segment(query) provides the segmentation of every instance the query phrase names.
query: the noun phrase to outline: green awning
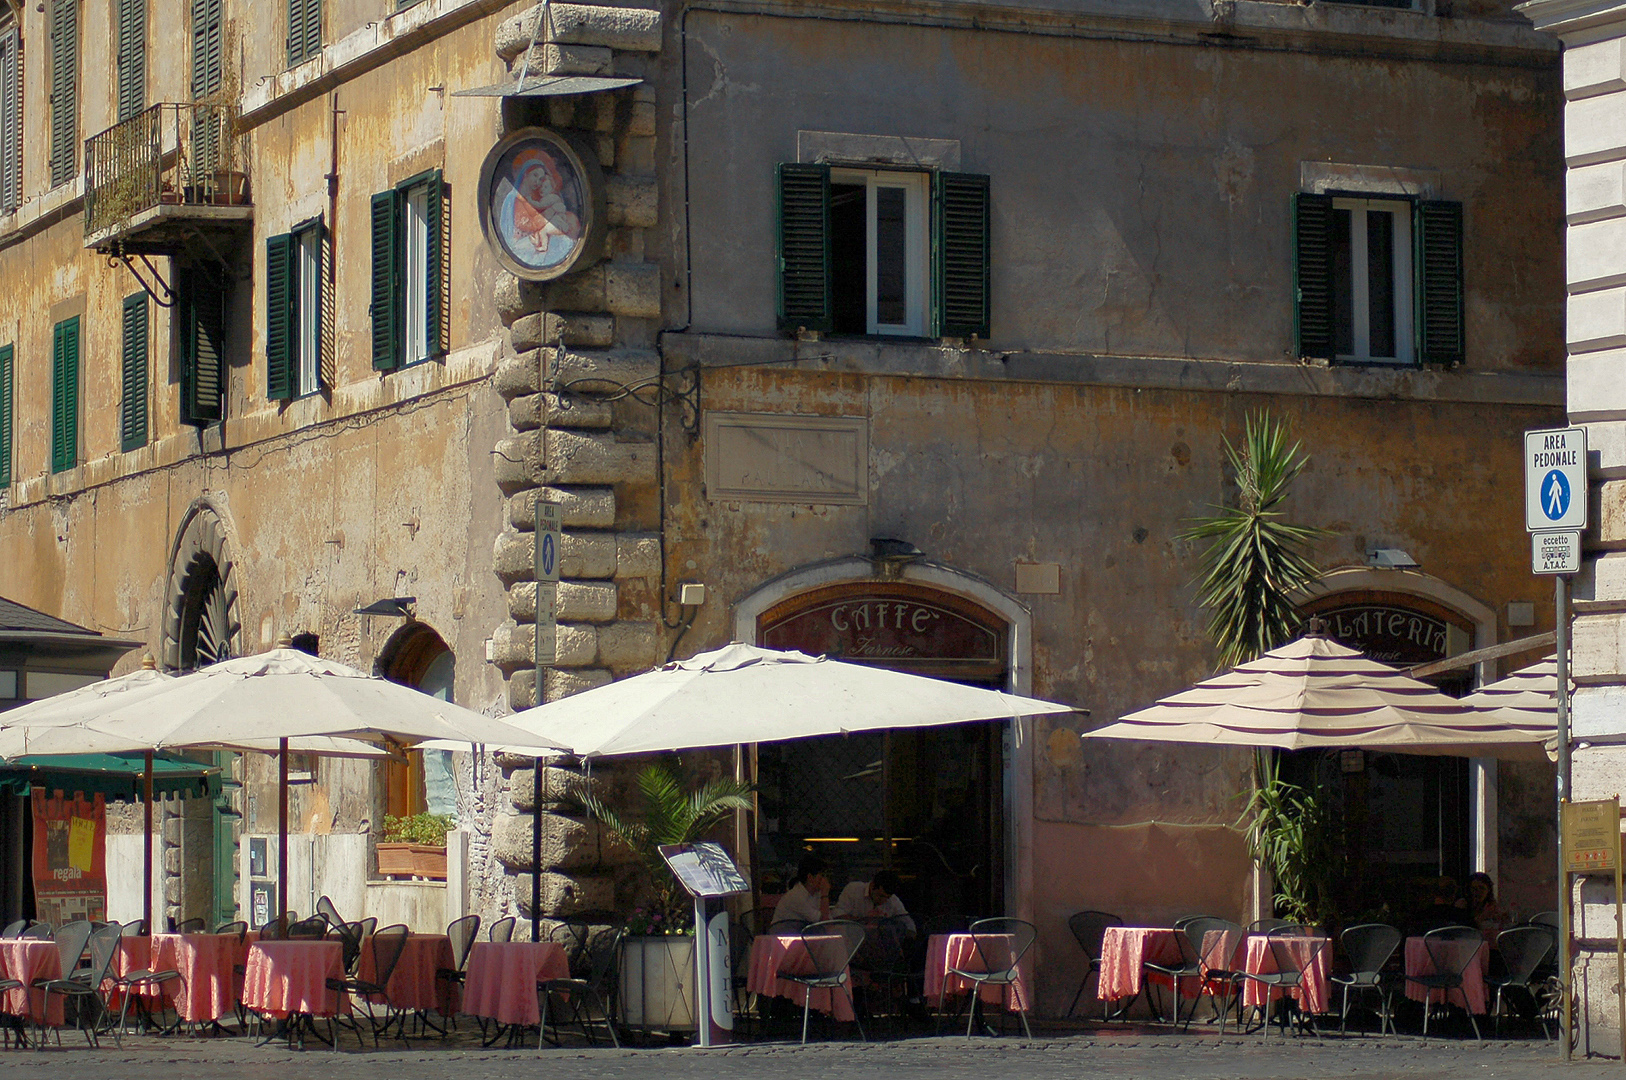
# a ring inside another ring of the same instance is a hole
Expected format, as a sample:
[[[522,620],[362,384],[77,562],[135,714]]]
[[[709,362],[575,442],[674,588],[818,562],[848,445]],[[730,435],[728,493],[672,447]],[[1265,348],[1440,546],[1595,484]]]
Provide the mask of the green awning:
[[[27,794],[34,786],[48,791],[81,792],[87,795],[99,793],[112,800],[134,802],[142,799],[144,790],[144,757],[140,754],[84,754],[73,755],[27,756],[0,763],[0,790],[12,794]],[[155,754],[154,761],[154,797],[217,796],[220,789],[219,770],[201,764]]]

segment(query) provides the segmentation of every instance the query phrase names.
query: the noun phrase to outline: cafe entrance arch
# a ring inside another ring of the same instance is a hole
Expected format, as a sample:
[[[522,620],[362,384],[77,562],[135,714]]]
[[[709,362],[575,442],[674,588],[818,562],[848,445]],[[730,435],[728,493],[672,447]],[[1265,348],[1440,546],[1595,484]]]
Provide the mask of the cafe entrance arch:
[[[756,746],[751,757],[759,788],[755,862],[764,893],[778,892],[800,856],[813,851],[830,861],[837,884],[889,867],[902,877],[904,902],[919,915],[957,917],[1021,912],[1029,892],[1028,792],[1017,790],[1016,778],[1031,777],[1031,768],[1020,767],[1030,744],[1010,721],[902,731],[862,733]],[[894,576],[880,577],[868,559],[850,559],[805,569],[762,586],[735,609],[737,639],[1013,692],[1027,691],[1029,619],[1025,607],[982,580],[940,566],[912,564]]]

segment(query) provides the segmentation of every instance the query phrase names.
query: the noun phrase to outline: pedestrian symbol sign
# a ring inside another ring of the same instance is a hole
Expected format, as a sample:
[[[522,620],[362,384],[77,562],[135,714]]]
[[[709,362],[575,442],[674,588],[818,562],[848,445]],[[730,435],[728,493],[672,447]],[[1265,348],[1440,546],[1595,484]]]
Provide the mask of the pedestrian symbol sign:
[[[1584,529],[1587,523],[1586,434],[1584,427],[1530,431],[1525,432],[1526,528],[1532,532],[1571,531]]]

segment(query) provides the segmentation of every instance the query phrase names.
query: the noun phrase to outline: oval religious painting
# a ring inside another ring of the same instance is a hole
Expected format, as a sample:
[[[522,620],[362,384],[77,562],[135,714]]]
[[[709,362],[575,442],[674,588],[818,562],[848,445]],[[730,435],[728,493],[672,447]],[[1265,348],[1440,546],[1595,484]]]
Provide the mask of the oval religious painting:
[[[482,225],[489,244],[508,270],[527,280],[546,280],[562,276],[596,257],[602,231],[603,181],[595,161],[557,134],[541,129],[524,129],[505,138],[489,154],[483,168],[480,193]]]

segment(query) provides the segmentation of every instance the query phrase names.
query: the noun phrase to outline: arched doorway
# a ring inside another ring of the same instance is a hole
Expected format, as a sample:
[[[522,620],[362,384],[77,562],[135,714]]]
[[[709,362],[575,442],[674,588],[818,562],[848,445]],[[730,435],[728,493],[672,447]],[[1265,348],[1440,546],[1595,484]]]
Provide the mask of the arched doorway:
[[[379,777],[383,813],[394,818],[428,812],[450,817],[456,815],[456,791],[449,751],[409,751],[404,762],[381,762]],[[438,633],[426,623],[410,621],[390,638],[376,661],[377,673],[388,680],[415,688],[446,701],[452,701],[455,677],[455,656]]]
[[[1000,913],[1005,910],[1009,840],[1005,776],[1008,764],[1007,723],[992,722],[819,738],[758,746],[754,752],[759,798],[756,862],[765,892],[775,892],[802,853],[816,852],[831,862],[837,879],[856,880],[885,867],[899,873],[909,909],[925,917]],[[1001,689],[1012,684],[1012,626],[1005,617],[968,597],[919,580],[891,580],[865,576],[786,592],[754,613],[751,634],[759,644]]]

